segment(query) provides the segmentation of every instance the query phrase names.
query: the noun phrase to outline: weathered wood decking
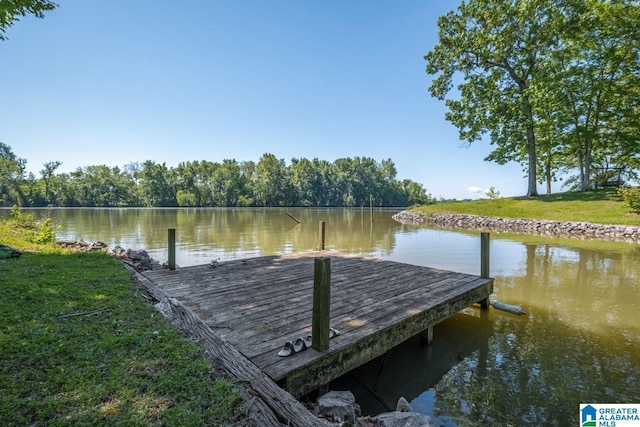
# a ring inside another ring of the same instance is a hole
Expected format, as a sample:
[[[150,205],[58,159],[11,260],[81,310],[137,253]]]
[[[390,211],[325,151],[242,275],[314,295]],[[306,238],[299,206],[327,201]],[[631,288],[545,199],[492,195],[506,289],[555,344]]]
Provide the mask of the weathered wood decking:
[[[187,267],[172,271],[164,270],[144,272],[145,277],[156,284],[191,310],[260,369],[293,395],[299,397],[376,357],[409,338],[424,331],[465,307],[487,299],[493,290],[493,279],[382,260],[324,251],[314,251],[287,255],[263,257],[225,262],[213,267],[209,265]],[[330,340],[330,350],[320,352],[312,349],[287,357],[279,357],[277,353],[286,341],[311,335],[314,257],[329,256],[331,260],[331,326],[339,330],[340,335]]]

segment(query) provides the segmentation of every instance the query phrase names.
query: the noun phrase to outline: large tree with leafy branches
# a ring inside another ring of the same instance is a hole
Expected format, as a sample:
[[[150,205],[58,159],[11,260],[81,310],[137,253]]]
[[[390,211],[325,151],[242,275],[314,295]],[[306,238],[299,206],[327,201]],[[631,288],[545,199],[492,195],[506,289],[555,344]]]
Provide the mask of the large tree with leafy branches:
[[[638,145],[638,88],[640,84],[640,5],[638,1],[620,0],[589,0],[584,2],[584,12],[581,16],[579,31],[572,31],[564,37],[562,43],[550,56],[547,69],[554,70],[552,77],[545,82],[549,88],[546,98],[557,112],[555,127],[564,130],[567,156],[566,163],[577,169],[579,174],[580,190],[585,191],[592,189],[592,168],[606,169],[609,164],[631,166],[634,155],[640,152]]]
[[[22,207],[28,201],[21,186],[25,179],[26,159],[20,158],[14,154],[10,146],[0,142],[0,206],[7,206],[16,203]]]
[[[448,110],[445,117],[459,129],[461,139],[470,143],[478,140],[488,133],[495,148],[487,159],[503,164],[510,161],[516,161],[526,165],[528,177],[527,196],[537,196],[537,152],[535,126],[535,105],[532,99],[534,81],[545,71],[540,66],[548,52],[556,45],[564,29],[571,26],[572,13],[575,2],[568,0],[470,0],[463,3],[456,9],[439,18],[439,43],[425,55],[428,73],[437,75],[429,89],[432,95],[440,99],[445,99]],[[456,91],[452,93],[453,85],[460,80]]]

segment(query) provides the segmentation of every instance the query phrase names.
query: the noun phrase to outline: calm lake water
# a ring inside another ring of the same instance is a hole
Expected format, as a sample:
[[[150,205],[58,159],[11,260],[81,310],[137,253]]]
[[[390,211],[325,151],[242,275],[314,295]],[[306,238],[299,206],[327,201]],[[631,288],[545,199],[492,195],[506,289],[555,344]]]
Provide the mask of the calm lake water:
[[[491,238],[491,276],[495,278],[495,299],[524,307],[526,316],[469,308],[435,327],[433,345],[422,348],[417,340],[411,340],[333,383],[332,389],[351,389],[366,413],[373,414],[394,408],[399,397],[404,396],[415,410],[431,416],[438,425],[453,426],[497,425],[579,425],[579,403],[640,403],[640,244],[492,233]],[[452,231],[397,223],[390,218],[395,210],[374,210],[372,224],[369,209],[287,209],[300,223],[293,221],[283,209],[54,209],[32,211],[39,217],[54,217],[58,238],[69,239],[80,237],[89,242],[100,240],[112,247],[147,249],[155,260],[166,261],[167,228],[176,228],[177,263],[182,266],[205,263],[215,259],[226,260],[315,249],[318,244],[318,222],[326,221],[326,248],[479,275],[479,231]],[[8,217],[9,210],[0,210],[0,217]]]

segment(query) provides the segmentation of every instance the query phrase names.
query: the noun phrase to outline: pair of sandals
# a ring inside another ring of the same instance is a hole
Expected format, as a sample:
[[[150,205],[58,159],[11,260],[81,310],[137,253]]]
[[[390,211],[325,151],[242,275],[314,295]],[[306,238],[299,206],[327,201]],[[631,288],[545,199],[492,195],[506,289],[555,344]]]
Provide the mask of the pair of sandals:
[[[278,353],[278,356],[287,357],[292,355],[303,351],[312,346],[312,337],[313,336],[309,335],[305,338],[299,338],[294,341],[287,341],[283,347]],[[338,330],[334,328],[329,328],[329,339],[334,338],[340,334]]]

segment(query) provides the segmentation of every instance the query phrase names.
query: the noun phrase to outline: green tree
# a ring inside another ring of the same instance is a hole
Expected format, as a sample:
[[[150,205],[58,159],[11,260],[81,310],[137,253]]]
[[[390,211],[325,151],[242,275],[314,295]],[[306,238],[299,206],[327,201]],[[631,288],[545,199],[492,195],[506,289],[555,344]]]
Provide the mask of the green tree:
[[[111,167],[104,165],[92,165],[90,166],[82,167],[71,173],[75,195],[75,199],[81,206],[96,207],[120,207],[130,205],[132,197],[129,190],[132,182],[129,175],[123,172],[117,167]]]
[[[339,158],[332,164],[333,180],[336,192],[336,196],[332,204],[335,206],[341,206],[352,207],[356,206],[356,202],[354,194],[354,188],[357,184],[354,178],[353,163],[351,158]]]
[[[241,173],[242,193],[239,195],[237,205],[243,207],[255,206],[255,195],[254,197],[255,186],[256,164],[252,161],[241,161],[239,165]]]
[[[431,204],[436,202],[430,195],[429,196],[423,186],[420,184],[411,180],[404,179],[401,184],[405,195],[405,199],[404,203],[397,204],[400,206],[405,205],[418,205]]]
[[[192,193],[181,189],[176,192],[176,198],[178,206],[183,207],[196,207],[196,196]]]
[[[496,188],[492,186],[485,192],[486,196],[490,199],[497,199],[501,197],[501,196],[500,192],[495,189]]]
[[[554,73],[548,73],[554,78],[547,80],[553,89],[547,91],[547,99],[555,102],[554,107],[562,114],[557,114],[555,128],[565,128],[567,150],[567,164],[577,169],[579,174],[580,190],[587,191],[592,188],[592,168],[597,165],[601,168],[615,158],[623,165],[630,161],[629,154],[638,154],[638,122],[637,111],[640,74],[640,6],[637,2],[588,0],[585,4],[580,21],[580,31],[565,32],[562,43],[550,56],[548,67]]]
[[[203,168],[199,161],[193,162],[181,162],[174,171],[176,176],[176,191],[177,202],[179,206],[206,206],[205,199],[211,199],[207,197],[208,189],[209,177],[202,174]],[[185,200],[187,194],[190,196]]]
[[[44,183],[44,195],[45,203],[49,204],[52,202],[51,191],[51,181],[54,179],[55,171],[59,166],[63,163],[59,161],[53,161],[51,162],[47,162],[43,164],[44,168],[40,172],[42,179]]]
[[[313,162],[305,158],[300,159],[294,158],[291,165],[291,183],[295,192],[294,204],[302,206],[321,206],[320,201],[321,197],[321,177],[320,172],[316,167],[318,163],[314,163],[317,159]]]
[[[150,160],[148,160],[143,163],[140,175],[140,185],[143,202],[146,206],[153,207],[162,207],[177,206],[177,203],[172,182],[173,177],[169,174],[169,170],[165,163],[157,164]]]
[[[2,0],[0,3],[0,40],[6,40],[5,34],[8,28],[12,26],[17,21],[19,21],[19,16],[24,17],[28,15],[33,15],[38,18],[44,18],[44,11],[49,11],[55,9],[58,5],[52,1],[46,0]]]
[[[272,153],[264,153],[256,165],[255,184],[255,196],[258,203],[263,206],[276,206],[287,205],[287,197],[290,196],[289,185],[290,181],[288,175],[286,165],[283,159],[277,159]]]
[[[10,146],[0,142],[0,205],[9,206],[16,204],[23,207],[27,201],[24,192],[21,187],[25,177],[26,160],[18,157],[14,154]]]
[[[212,185],[214,189],[216,206],[228,207],[235,206],[241,194],[242,188],[242,172],[238,163],[233,159],[225,159],[219,166],[214,173],[212,177]]]
[[[445,100],[449,110],[445,117],[459,129],[461,139],[470,143],[480,139],[486,133],[490,134],[492,144],[497,146],[487,159],[503,164],[509,161],[517,161],[526,165],[528,180],[527,196],[537,196],[537,153],[535,129],[535,112],[531,97],[534,81],[542,71],[539,66],[542,58],[557,42],[562,28],[569,25],[572,9],[571,1],[557,0],[470,0],[461,4],[456,11],[451,11],[438,19],[439,43],[425,56],[428,74],[438,74],[429,89],[432,96]],[[457,87],[460,97],[446,99],[451,90],[455,75],[460,75],[463,81]]]
[[[143,206],[142,197],[140,191],[139,180],[142,169],[142,165],[138,162],[131,162],[124,165],[123,170],[129,177],[131,184],[130,192],[131,200],[131,206]]]
[[[19,186],[23,195],[25,206],[42,206],[44,203],[43,193],[40,190],[40,186],[38,180],[35,175],[31,171],[25,175],[24,173],[22,178],[19,182]]]
[[[77,200],[75,196],[77,193],[74,188],[76,184],[73,180],[71,175],[66,173],[62,173],[53,176],[49,184],[51,193],[55,199],[54,205],[59,206],[67,207],[76,206],[82,206],[79,200]]]

